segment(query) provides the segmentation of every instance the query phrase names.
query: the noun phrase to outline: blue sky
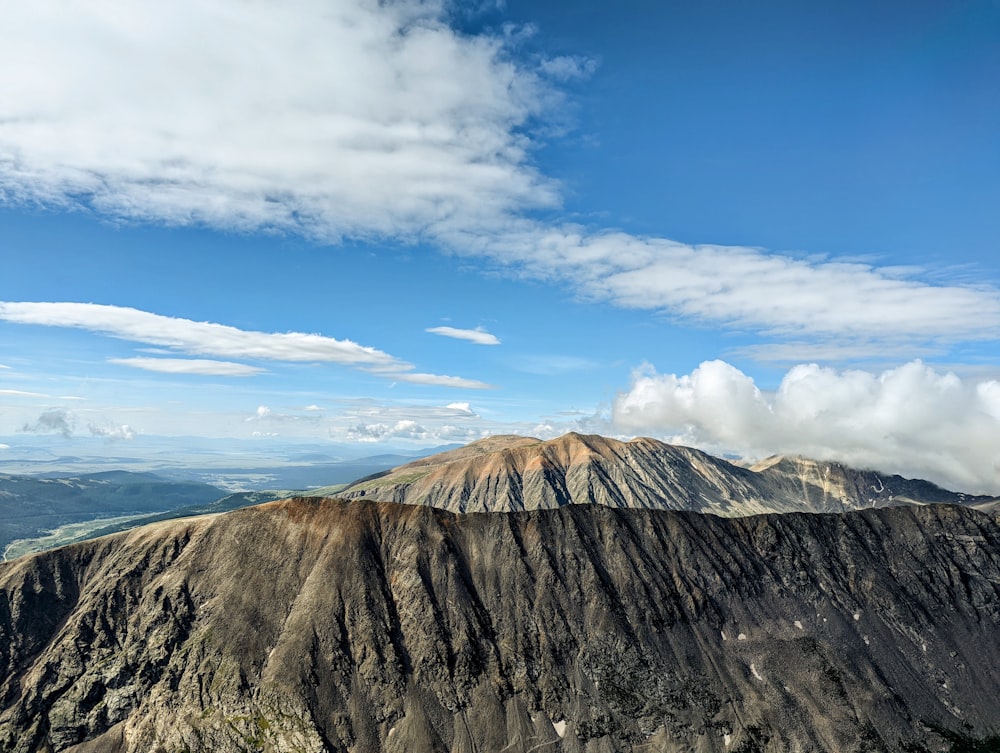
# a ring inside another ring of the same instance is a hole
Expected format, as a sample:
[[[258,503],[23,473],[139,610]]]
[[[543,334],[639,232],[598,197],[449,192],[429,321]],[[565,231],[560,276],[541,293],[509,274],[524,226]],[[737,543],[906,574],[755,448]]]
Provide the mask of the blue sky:
[[[108,442],[120,453],[139,452],[142,437],[191,436],[227,441],[364,443],[372,448],[465,442],[490,433],[651,435],[738,456],[798,453],[932,478],[956,488],[1000,491],[1000,370],[996,334],[1000,325],[1000,170],[1000,6],[992,2],[798,3],[508,2],[502,5],[300,0],[280,5],[222,0],[149,8],[127,3],[35,4],[11,11],[0,39],[0,461],[27,445]]]

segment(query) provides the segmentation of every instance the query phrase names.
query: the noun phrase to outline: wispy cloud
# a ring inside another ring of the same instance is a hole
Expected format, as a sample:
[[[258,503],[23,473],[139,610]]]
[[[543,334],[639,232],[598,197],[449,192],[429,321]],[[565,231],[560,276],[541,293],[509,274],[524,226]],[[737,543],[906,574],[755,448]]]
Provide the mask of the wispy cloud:
[[[502,235],[452,237],[453,248],[488,258],[534,278],[571,283],[582,298],[628,308],[659,311],[681,319],[784,338],[822,338],[832,344],[834,338],[855,337],[867,353],[875,343],[902,342],[919,346],[992,338],[1000,322],[1000,291],[990,286],[935,285],[918,279],[918,269],[880,268],[869,264],[775,254],[758,248],[684,244],[660,238],[637,236],[619,232],[596,232],[574,226],[550,227],[524,220],[519,229]]]
[[[547,355],[527,355],[518,357],[512,360],[511,364],[513,368],[526,373],[546,376],[591,370],[600,365],[595,361],[584,357],[568,355],[549,354]]]
[[[428,333],[436,334],[446,337],[468,341],[480,345],[499,345],[501,342],[498,338],[481,327],[473,329],[464,329],[447,326],[438,326],[426,329]]]
[[[417,384],[479,390],[486,389],[495,389],[494,385],[480,381],[456,376],[440,375],[421,373],[399,373],[392,376],[398,381]]]
[[[0,389],[0,395],[4,395],[14,397],[47,398],[51,396],[40,393],[9,389]]]
[[[133,358],[114,358],[108,359],[110,363],[161,373],[221,376],[251,376],[261,373],[265,369],[244,364],[206,359],[183,359],[161,358],[131,357]]]
[[[131,308],[87,303],[49,302],[0,302],[0,320],[21,324],[78,328],[125,340],[170,348],[187,354],[291,362],[328,362],[361,369],[382,377],[419,384],[483,390],[490,386],[482,382],[455,376],[413,373],[413,365],[377,349],[317,334],[295,333],[270,333],[243,330],[226,325],[164,316]],[[230,376],[250,376],[250,365],[239,370],[240,364],[218,365],[221,362],[177,359],[129,358],[115,361],[133,367],[184,373],[208,373],[208,369],[238,371]]]
[[[665,313],[671,317],[796,341],[848,337],[867,344],[908,342],[920,347],[993,337],[1000,322],[1000,294],[994,287],[932,283],[922,271],[776,253],[757,248],[683,244],[666,239],[527,219],[529,211],[561,205],[560,186],[540,173],[531,160],[539,138],[531,128],[559,118],[561,96],[551,82],[587,76],[594,61],[566,56],[525,62],[517,53],[518,33],[467,34],[448,27],[448,3],[341,1],[332,7],[310,0],[274,4],[183,0],[140,10],[122,0],[95,5],[11,4],[0,27],[0,201],[87,206],[107,216],[245,230],[276,229],[324,239],[388,237],[432,241],[454,252],[491,259],[509,273],[569,284],[585,299]],[[400,362],[374,349],[318,336],[204,331],[214,349],[197,350],[187,337],[149,339],[148,326],[142,340],[196,355],[330,361],[391,370]]]
[[[598,66],[597,61],[592,58],[577,56],[558,56],[543,60],[540,64],[540,70],[548,76],[559,81],[566,81],[590,77],[596,71]]]
[[[837,371],[812,364],[796,366],[787,372],[776,392],[767,393],[758,388],[753,379],[724,361],[709,361],[687,375],[659,374],[649,366],[636,372],[629,389],[618,396],[613,407],[613,425],[621,432],[648,433],[718,452],[734,452],[751,457],[792,453],[933,480],[965,490],[1000,494],[1000,462],[995,451],[1000,445],[1000,382],[993,380],[964,380],[949,372],[944,374],[917,360],[879,373],[856,370]]]
[[[164,316],[132,308],[88,303],[56,302],[0,302],[0,320],[22,324],[78,328],[130,341],[162,346],[193,354],[293,362],[330,362],[344,365],[387,369],[404,368],[404,363],[381,351],[352,342],[314,334],[294,333],[269,333],[243,330],[225,325]]]

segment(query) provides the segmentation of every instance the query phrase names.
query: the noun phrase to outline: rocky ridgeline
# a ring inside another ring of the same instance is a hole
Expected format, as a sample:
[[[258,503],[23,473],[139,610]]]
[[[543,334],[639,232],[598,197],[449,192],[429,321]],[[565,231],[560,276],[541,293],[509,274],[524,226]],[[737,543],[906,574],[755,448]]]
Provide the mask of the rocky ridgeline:
[[[9,752],[138,753],[386,751],[607,753],[611,751],[734,753],[809,751],[916,753],[947,750],[1000,735],[1000,535],[995,518],[972,509],[943,505],[870,510],[834,515],[771,515],[726,519],[692,513],[579,505],[517,513],[458,515],[435,508],[356,500],[293,499],[215,516],[162,523],[0,565],[0,750]],[[678,451],[678,456],[703,463],[706,490],[715,461]],[[629,442],[629,453],[652,451]]]
[[[357,482],[338,494],[343,497],[428,505],[457,512],[550,509],[569,504],[598,504],[619,508],[690,510],[730,517],[773,512],[838,512],[867,508],[929,503],[988,504],[996,499],[949,492],[930,483],[797,458],[775,457],[748,469],[691,448],[676,446],[645,438],[624,442],[599,436],[572,433],[551,441],[512,436],[489,438],[460,449],[417,461]]]

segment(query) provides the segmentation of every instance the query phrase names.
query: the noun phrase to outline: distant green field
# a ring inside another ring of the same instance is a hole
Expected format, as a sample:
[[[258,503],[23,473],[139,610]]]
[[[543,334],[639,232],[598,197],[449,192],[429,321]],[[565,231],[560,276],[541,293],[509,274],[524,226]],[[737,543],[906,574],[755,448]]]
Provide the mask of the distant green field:
[[[18,539],[7,545],[3,552],[2,559],[6,561],[28,554],[58,547],[67,544],[91,538],[94,532],[113,525],[117,526],[148,517],[147,513],[136,514],[71,523],[61,526],[43,535],[33,538]]]

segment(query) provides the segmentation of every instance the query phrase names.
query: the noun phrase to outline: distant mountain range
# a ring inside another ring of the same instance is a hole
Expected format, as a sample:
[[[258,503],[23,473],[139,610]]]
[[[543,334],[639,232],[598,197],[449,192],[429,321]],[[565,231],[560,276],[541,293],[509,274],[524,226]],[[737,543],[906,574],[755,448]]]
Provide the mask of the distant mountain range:
[[[360,476],[384,470],[413,459],[413,455],[383,454],[338,461],[316,453],[292,457],[281,466],[256,465],[252,468],[219,466],[208,468],[173,468],[160,473],[113,470],[84,474],[53,472],[37,475],[0,474],[0,558],[6,558],[173,517],[221,512],[290,495],[297,491],[320,487],[315,493],[330,493]],[[232,492],[227,488],[196,479],[213,479],[227,484],[235,480],[255,487],[252,491]]]
[[[995,503],[998,498],[949,492],[927,482],[849,468],[841,464],[788,457],[772,457],[748,469],[694,449],[642,438],[624,442],[600,436],[571,433],[551,441],[515,436],[494,436],[451,451],[423,458],[350,484],[337,496],[427,505],[458,512],[491,512],[554,508],[569,504],[598,504],[619,508],[688,510],[730,517],[775,512],[834,512],[910,504],[944,503],[981,506]]]

